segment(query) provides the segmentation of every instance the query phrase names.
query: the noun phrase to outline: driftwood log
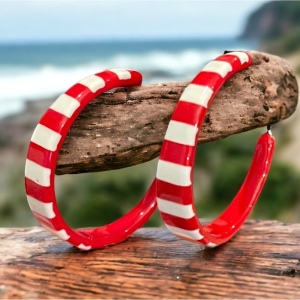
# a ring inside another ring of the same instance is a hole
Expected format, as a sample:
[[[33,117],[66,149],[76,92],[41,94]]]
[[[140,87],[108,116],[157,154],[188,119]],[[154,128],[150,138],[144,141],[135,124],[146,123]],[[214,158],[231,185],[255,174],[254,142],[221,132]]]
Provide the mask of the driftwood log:
[[[173,110],[180,96],[188,82],[158,84],[139,87],[118,89],[113,93],[107,93],[96,99],[86,107],[74,124],[60,152],[57,167],[57,174],[90,172],[122,168],[148,161],[158,156],[164,135]],[[287,62],[279,57],[260,52],[250,51],[254,64],[248,69],[237,74],[223,86],[209,109],[199,137],[199,143],[220,139],[231,135],[267,125],[272,124],[289,117],[296,109],[298,98],[298,88],[296,78]]]
[[[265,298],[276,299],[300,299],[300,224],[285,224],[274,221],[248,221],[234,238],[224,245],[214,249],[204,249],[199,245],[187,242],[176,237],[164,229],[147,228],[138,230],[133,236],[124,242],[105,249],[88,252],[81,252],[53,236],[42,228],[0,229],[0,299],[15,298],[38,299],[47,298],[58,299],[62,298],[73,299],[93,298],[100,299],[183,299],[199,298],[259,299]]]

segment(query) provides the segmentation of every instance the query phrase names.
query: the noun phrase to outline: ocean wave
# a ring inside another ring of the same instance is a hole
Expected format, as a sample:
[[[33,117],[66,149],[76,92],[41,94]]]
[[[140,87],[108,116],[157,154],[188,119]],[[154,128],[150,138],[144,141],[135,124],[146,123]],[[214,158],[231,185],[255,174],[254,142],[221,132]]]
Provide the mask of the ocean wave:
[[[42,98],[51,97],[61,93],[80,80],[85,77],[109,68],[125,68],[134,69],[141,72],[144,78],[144,84],[159,82],[190,80],[196,75],[206,62],[220,54],[218,49],[203,50],[187,49],[187,50],[170,53],[171,52],[154,51],[141,54],[120,54],[98,60],[76,65],[76,63],[69,67],[52,64],[47,64],[40,66],[26,66],[10,65],[0,66],[0,115],[2,115],[13,112],[21,108],[24,100],[37,100]]]

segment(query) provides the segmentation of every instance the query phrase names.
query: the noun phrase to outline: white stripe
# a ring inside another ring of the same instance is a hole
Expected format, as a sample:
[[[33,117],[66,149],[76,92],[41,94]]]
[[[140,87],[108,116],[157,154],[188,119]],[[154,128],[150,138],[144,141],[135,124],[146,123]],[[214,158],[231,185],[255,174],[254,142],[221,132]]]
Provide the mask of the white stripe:
[[[100,89],[104,87],[105,87],[105,82],[101,77],[94,75],[90,75],[92,76],[89,76],[78,82],[81,84],[85,86],[89,89],[94,93]]]
[[[194,146],[195,145],[195,141],[198,130],[199,129],[195,126],[181,122],[171,120],[169,123],[168,128],[166,132],[165,139],[169,141],[175,142],[181,144],[190,146]]]
[[[121,69],[110,69],[108,70],[114,73],[118,76],[119,80],[126,80],[131,78],[131,73],[129,71]]]
[[[189,166],[185,166],[169,162],[163,160],[159,160],[158,162],[157,169],[157,177],[158,179],[175,185],[182,186],[190,186],[191,184],[191,167]]]
[[[217,246],[216,244],[209,242],[211,243],[206,244],[205,246],[209,248],[213,248]]]
[[[215,60],[210,62],[201,70],[204,71],[213,72],[219,74],[223,79],[228,73],[228,72],[232,71],[232,65],[229,63],[225,61],[219,61]]]
[[[39,124],[38,124],[35,129],[31,138],[31,141],[44,148],[48,150],[53,151],[57,150],[57,147],[59,142],[61,138],[61,134],[58,133],[43,125]]]
[[[157,197],[157,202],[158,208],[161,212],[165,213],[178,217],[186,219],[189,219],[195,216],[195,212],[194,212],[192,204],[185,205],[172,202],[172,201],[165,200]]]
[[[63,240],[67,240],[71,237],[67,234],[66,230],[62,229],[58,231],[42,223],[41,223],[44,228],[50,232]]]
[[[68,95],[64,94],[61,95],[61,96],[57,98],[57,99],[50,107],[51,109],[64,115],[69,118],[71,117],[76,110],[80,105],[80,102],[74,98]]]
[[[241,63],[242,64],[249,61],[249,58],[247,54],[243,52],[237,52],[233,51],[235,52],[231,52],[224,54],[227,55],[233,55],[239,58],[239,59]]]
[[[49,187],[50,185],[50,179],[51,169],[46,168],[28,159],[26,159],[25,168],[25,176],[29,179],[35,182],[40,185],[45,187]]]
[[[81,243],[81,244],[77,246],[79,249],[84,250],[86,251],[91,249],[91,246],[87,246]]]
[[[180,99],[182,101],[188,102],[203,106],[203,107],[207,107],[207,105],[210,99],[213,94],[213,90],[209,87],[190,83],[187,87],[186,87],[181,96]]]
[[[193,230],[187,230],[173,226],[169,225],[166,224],[166,226],[173,234],[184,237],[189,238],[195,240],[199,240],[203,239],[203,236],[200,234],[199,229]]]
[[[44,203],[28,195],[27,196],[28,203],[32,211],[33,211],[49,219],[51,219],[55,217],[56,216],[53,209],[53,203]]]

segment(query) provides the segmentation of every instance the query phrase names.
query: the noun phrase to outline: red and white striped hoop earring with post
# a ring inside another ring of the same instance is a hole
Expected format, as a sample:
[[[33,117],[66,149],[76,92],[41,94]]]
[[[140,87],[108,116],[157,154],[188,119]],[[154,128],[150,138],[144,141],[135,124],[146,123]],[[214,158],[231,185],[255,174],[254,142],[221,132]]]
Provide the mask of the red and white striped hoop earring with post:
[[[37,219],[44,227],[55,235],[77,247],[83,250],[88,250],[103,247],[121,242],[131,235],[134,231],[143,226],[152,214],[156,207],[156,187],[155,180],[142,200],[127,214],[113,223],[98,228],[80,229],[75,230],[69,227],[64,221],[59,211],[56,200],[54,184],[56,164],[59,152],[65,138],[73,122],[85,106],[96,97],[105,92],[113,88],[140,85],[142,81],[142,75],[136,71],[111,69],[88,77],[73,86],[65,93],[60,96],[50,107],[42,117],[33,134],[29,146],[25,169],[25,184],[28,203],[33,213]]]
[[[237,51],[224,54],[207,64],[186,88],[181,96],[173,114],[166,133],[158,163],[157,174],[157,204],[162,217],[168,229],[178,237],[210,247],[214,247],[222,244],[229,240],[239,229],[251,212],[261,192],[267,177],[270,167],[274,151],[275,141],[269,129],[259,138],[251,165],[247,175],[238,193],[225,211],[217,218],[205,226],[200,223],[195,210],[193,191],[193,170],[199,129],[203,123],[207,110],[217,92],[228,79],[237,72],[251,66],[251,58],[247,52]]]

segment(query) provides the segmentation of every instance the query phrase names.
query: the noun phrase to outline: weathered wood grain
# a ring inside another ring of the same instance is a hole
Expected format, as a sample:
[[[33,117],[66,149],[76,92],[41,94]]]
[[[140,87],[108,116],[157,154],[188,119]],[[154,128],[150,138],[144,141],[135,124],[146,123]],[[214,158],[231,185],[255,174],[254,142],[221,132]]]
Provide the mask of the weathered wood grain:
[[[158,156],[164,135],[173,110],[187,82],[160,84],[122,89],[118,89],[113,93],[104,94],[87,106],[75,122],[60,152],[57,167],[57,174],[91,172],[122,168],[150,160]],[[200,134],[199,143],[220,139],[233,134],[272,124],[289,117],[296,109],[298,98],[298,88],[296,78],[287,62],[279,57],[259,52],[250,51],[254,64],[248,69],[237,74],[225,84],[210,107]]]
[[[41,228],[7,229],[0,229],[0,298],[64,298],[81,299],[85,298],[150,299],[162,298],[166,299],[209,298],[251,299],[266,298],[295,299],[300,298],[300,224],[286,224],[275,221],[248,221],[234,238],[226,244],[218,248],[205,250],[199,245],[180,240],[164,229],[146,228],[138,230],[134,236],[122,243],[105,249],[88,252],[81,252],[53,236]]]

